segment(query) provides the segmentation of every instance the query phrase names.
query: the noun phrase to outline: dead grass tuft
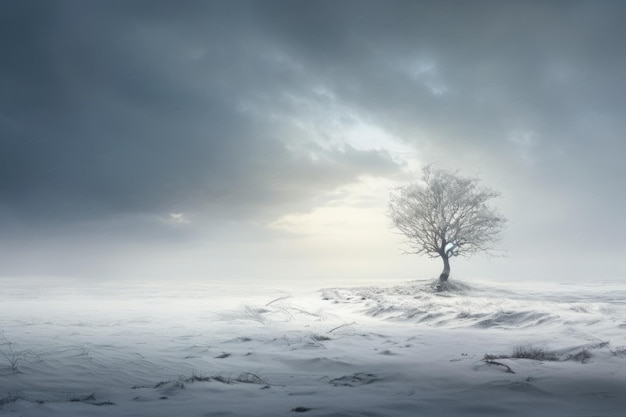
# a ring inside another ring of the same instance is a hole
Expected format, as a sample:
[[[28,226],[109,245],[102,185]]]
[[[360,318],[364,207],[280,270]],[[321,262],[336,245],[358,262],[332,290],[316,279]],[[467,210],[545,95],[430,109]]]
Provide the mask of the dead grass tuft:
[[[555,352],[550,351],[543,348],[528,346],[516,346],[511,355],[503,355],[485,354],[483,358],[484,361],[493,361],[499,359],[527,359],[541,361],[558,361],[559,359]]]
[[[511,357],[513,358],[524,359],[528,359],[542,361],[557,361],[559,360],[558,356],[554,352],[546,350],[546,349],[529,346],[516,346]]]

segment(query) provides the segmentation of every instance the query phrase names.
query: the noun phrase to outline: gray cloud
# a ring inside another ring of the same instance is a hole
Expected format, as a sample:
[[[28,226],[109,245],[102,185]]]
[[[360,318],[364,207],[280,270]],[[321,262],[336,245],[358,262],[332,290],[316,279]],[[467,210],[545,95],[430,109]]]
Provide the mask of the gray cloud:
[[[300,95],[311,81],[270,55],[279,53],[263,40],[263,28],[245,24],[246,10],[227,10],[226,4],[154,3],[128,2],[117,3],[57,2],[38,9],[39,3],[5,5],[4,19],[14,23],[3,27],[4,49],[9,51],[8,65],[2,68],[1,79],[10,89],[2,101],[1,187],[6,209],[30,221],[54,223],[126,214],[218,210],[221,217],[278,214],[275,209],[302,206],[306,200],[366,173],[385,174],[397,168],[385,152],[315,149],[323,157],[316,161],[301,157],[286,146],[293,138],[279,136],[268,116],[245,111],[245,102],[262,100],[263,112],[279,111],[296,119],[298,110],[286,108],[280,101],[283,94]]]

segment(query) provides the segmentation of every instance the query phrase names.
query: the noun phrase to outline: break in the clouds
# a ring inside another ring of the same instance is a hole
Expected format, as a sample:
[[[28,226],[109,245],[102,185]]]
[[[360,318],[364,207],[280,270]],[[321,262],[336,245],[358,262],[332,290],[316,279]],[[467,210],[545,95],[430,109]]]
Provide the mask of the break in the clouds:
[[[207,240],[230,234],[223,224],[246,223],[265,230],[282,219],[305,215],[337,202],[337,194],[354,192],[367,177],[391,182],[407,180],[421,164],[430,163],[481,175],[505,195],[504,210],[511,220],[509,246],[534,256],[545,250],[579,251],[623,248],[616,240],[624,226],[620,180],[626,178],[623,111],[626,107],[624,28],[620,20],[626,10],[622,2],[412,1],[216,1],[75,1],[4,1],[0,7],[0,195],[0,223],[6,236],[35,239],[39,236],[80,236],[94,230],[121,236],[173,237],[203,228]]]

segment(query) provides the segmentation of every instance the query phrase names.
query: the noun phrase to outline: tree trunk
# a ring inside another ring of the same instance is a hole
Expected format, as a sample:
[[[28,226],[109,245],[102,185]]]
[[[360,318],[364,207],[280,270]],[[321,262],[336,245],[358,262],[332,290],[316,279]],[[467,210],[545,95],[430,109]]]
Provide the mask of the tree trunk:
[[[440,275],[439,280],[443,282],[447,281],[450,274],[450,268],[449,259],[447,255],[442,253],[441,257],[443,261],[444,265],[444,269]]]

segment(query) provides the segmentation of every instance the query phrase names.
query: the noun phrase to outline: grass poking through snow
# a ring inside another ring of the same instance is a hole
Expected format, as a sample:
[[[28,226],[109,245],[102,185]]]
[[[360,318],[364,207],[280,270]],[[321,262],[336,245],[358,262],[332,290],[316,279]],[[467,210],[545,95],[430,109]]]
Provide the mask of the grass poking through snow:
[[[501,355],[485,354],[483,359],[486,361],[491,361],[499,359],[528,359],[540,361],[558,361],[559,359],[556,353],[542,348],[527,346],[516,346],[511,355]]]

